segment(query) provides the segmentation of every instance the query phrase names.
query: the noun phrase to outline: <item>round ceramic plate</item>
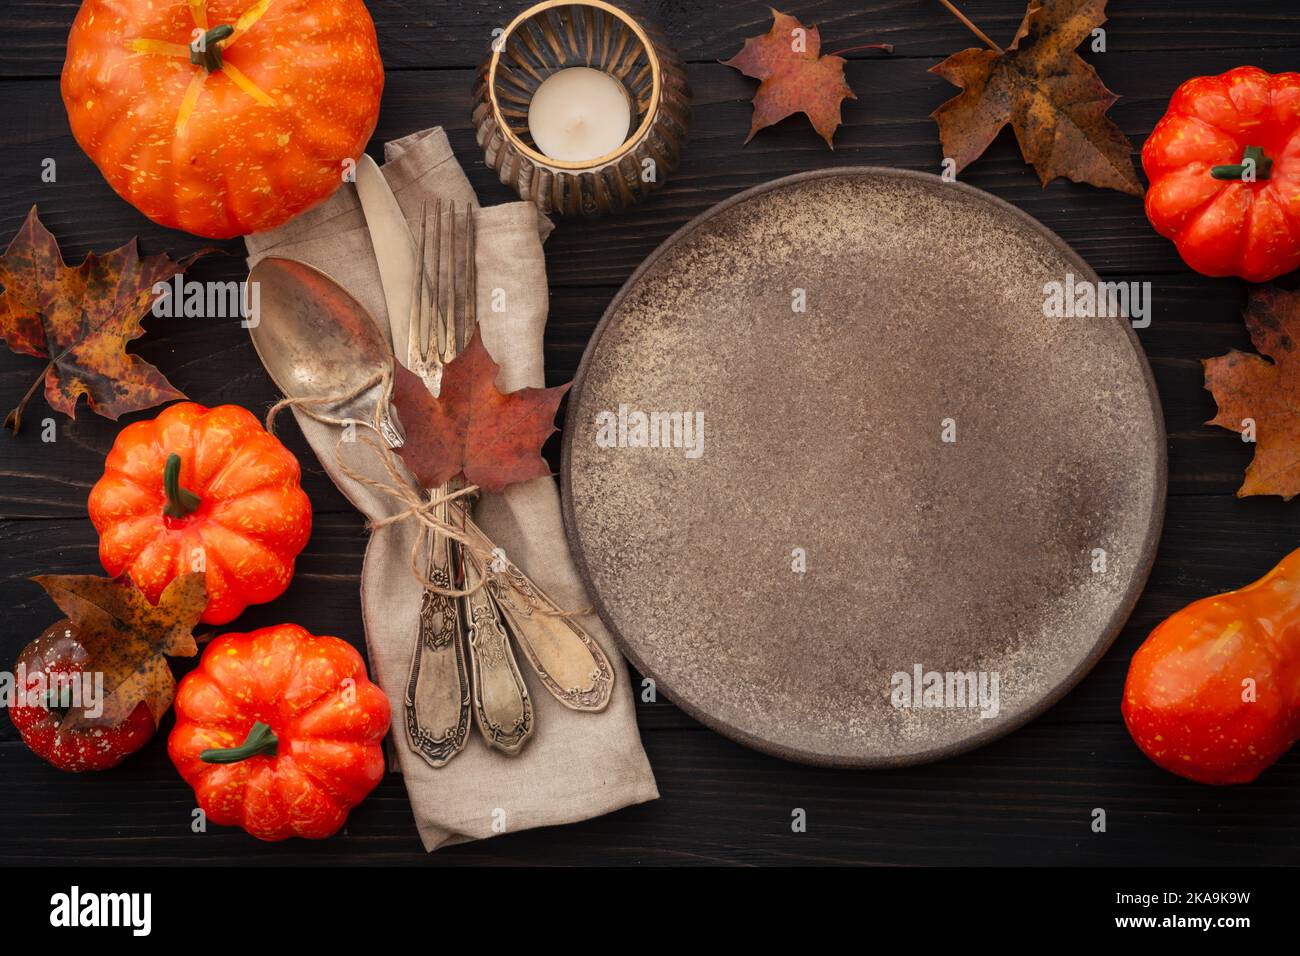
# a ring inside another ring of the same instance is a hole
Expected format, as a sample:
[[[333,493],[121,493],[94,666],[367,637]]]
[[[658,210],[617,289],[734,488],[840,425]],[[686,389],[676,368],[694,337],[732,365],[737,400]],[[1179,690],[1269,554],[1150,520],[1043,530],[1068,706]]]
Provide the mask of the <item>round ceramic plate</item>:
[[[1129,322],[1113,312],[1126,288],[1105,288],[1089,316],[1086,289],[1097,277],[1060,239],[1017,209],[978,190],[927,175],[875,168],[846,168],[793,176],[736,195],[685,226],[650,256],[613,300],[585,353],[567,415],[562,476],[567,533],[596,607],[632,662],[676,705],[729,737],[788,759],[838,766],[894,766],[942,758],[986,742],[1028,721],[1064,695],[1101,657],[1129,615],[1148,574],[1162,523],[1167,468],[1162,417],[1148,365]]]

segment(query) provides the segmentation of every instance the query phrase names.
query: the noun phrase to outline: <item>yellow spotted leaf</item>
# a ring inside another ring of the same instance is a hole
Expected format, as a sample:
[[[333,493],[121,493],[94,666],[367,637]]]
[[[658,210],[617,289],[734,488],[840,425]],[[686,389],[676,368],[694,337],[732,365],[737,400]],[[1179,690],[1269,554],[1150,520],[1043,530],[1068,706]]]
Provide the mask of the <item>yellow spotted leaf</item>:
[[[196,656],[198,647],[192,632],[208,603],[203,572],[191,572],[172,579],[155,606],[126,578],[115,579],[89,575],[43,575],[34,577],[73,624],[78,640],[88,655],[82,669],[88,674],[103,676],[102,712],[91,717],[82,706],[69,709],[59,726],[66,731],[88,724],[118,725],[143,701],[148,705],[156,724],[171,705],[176,683],[164,656]]]
[[[958,172],[979,157],[1008,123],[1012,125],[1024,159],[1034,167],[1043,186],[1059,177],[1140,196],[1144,192],[1132,160],[1130,140],[1106,114],[1117,98],[1075,50],[1105,21],[1106,0],[1030,0],[1021,26],[1007,49],[971,48],[952,55],[930,70],[963,90],[932,113],[938,125],[945,157],[953,159]]]
[[[154,285],[184,271],[205,249],[177,263],[164,254],[140,258],[135,240],[103,256],[92,253],[76,268],[66,266],[56,240],[40,221],[34,207],[0,259],[0,337],[12,351],[44,359],[48,366],[43,376],[46,399],[52,408],[74,418],[78,399],[84,394],[92,410],[110,419],[183,397],[153,365],[126,351],[126,344],[144,334],[139,321],[155,300]],[[5,421],[16,433],[24,401]]]

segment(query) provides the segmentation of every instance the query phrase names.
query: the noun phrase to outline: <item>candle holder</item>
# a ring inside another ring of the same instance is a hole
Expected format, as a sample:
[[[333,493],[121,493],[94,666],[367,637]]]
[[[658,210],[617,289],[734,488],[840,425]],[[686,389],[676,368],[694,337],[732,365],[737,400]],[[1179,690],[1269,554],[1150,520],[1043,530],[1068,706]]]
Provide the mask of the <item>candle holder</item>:
[[[523,11],[494,41],[492,54],[481,65],[475,87],[474,125],[488,165],[524,199],[535,203],[546,213],[593,216],[620,210],[644,199],[676,166],[689,121],[689,95],[683,63],[654,27],[638,22],[626,12],[602,0],[548,0]],[[557,70],[583,65],[607,72],[623,86],[631,102],[633,114],[630,135],[616,150],[586,162],[556,160],[540,152],[528,128],[528,110],[539,84]]]

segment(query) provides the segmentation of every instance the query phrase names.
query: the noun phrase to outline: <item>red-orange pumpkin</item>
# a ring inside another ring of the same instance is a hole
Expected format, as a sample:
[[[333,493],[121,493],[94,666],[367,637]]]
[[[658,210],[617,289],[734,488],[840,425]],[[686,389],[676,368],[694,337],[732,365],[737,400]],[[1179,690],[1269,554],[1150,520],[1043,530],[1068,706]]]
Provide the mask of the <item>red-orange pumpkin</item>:
[[[197,668],[182,680],[175,698],[176,725],[168,742],[169,755],[184,779],[195,789],[199,805],[213,824],[240,826],[259,839],[276,842],[293,836],[320,840],[340,830],[351,808],[360,803],[383,779],[384,761],[381,743],[390,726],[390,705],[382,690],[369,680],[361,655],[338,637],[312,635],[296,624],[282,624],[243,634],[224,634],[210,643]]]
[[[224,238],[272,228],[332,195],[366,145],[377,119],[384,78],[373,24],[362,0],[85,0],[70,31],[61,90],[74,136],[120,196],[160,224],[207,237]]]
[[[100,560],[110,575],[127,574],[147,599],[156,604],[168,584],[181,573],[204,570],[208,602],[202,621],[221,625],[237,617],[247,605],[273,600],[288,588],[296,558],[307,542],[311,529],[311,504],[300,486],[300,469],[296,458],[245,409],[230,404],[211,409],[184,401],[166,408],[156,419],[133,423],[120,432],[106,459],[104,474],[92,488],[88,500],[89,517],[100,535]]]

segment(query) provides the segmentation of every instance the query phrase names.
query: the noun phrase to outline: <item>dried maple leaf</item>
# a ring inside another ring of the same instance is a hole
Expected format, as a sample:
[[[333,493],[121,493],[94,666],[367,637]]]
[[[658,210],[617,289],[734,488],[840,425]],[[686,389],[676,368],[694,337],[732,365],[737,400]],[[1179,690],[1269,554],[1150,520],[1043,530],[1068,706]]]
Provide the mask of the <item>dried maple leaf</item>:
[[[930,70],[964,90],[931,114],[938,124],[945,155],[955,161],[958,172],[980,156],[1007,123],[1012,123],[1024,159],[1033,165],[1043,186],[1059,176],[1139,196],[1144,192],[1132,160],[1132,147],[1126,136],[1106,114],[1117,98],[1075,50],[1105,19],[1106,0],[1031,0],[1016,36],[1007,50],[973,48],[958,52]]]
[[[753,100],[753,116],[746,143],[762,128],[772,125],[797,112],[804,112],[829,147],[833,148],[832,138],[841,121],[841,104],[844,97],[857,99],[844,78],[845,59],[835,55],[820,56],[820,35],[817,27],[804,28],[796,18],[772,9],[773,28],[764,36],[747,38],[741,52],[722,63],[761,81]],[[886,44],[878,48],[890,49]]]
[[[1245,325],[1260,355],[1231,350],[1225,355],[1203,360],[1205,388],[1213,393],[1219,412],[1207,423],[1243,433],[1253,424],[1256,450],[1236,496],[1279,495],[1288,500],[1300,492],[1300,353],[1300,292],[1290,292],[1272,287],[1256,287],[1251,293],[1245,314]]]
[[[156,724],[171,705],[176,683],[164,656],[196,656],[198,647],[192,633],[207,603],[203,572],[195,572],[177,576],[163,592],[156,607],[128,580],[86,575],[43,575],[34,577],[73,624],[88,660],[82,665],[86,672],[104,675],[103,713],[90,719],[81,707],[69,709],[59,726],[66,731],[87,724],[118,725],[143,701],[148,705]]]
[[[84,393],[92,410],[114,421],[121,415],[183,397],[153,365],[125,351],[126,343],[143,335],[140,319],[155,299],[154,284],[172,278],[207,249],[176,263],[164,254],[139,258],[135,240],[101,257],[90,253],[78,268],[66,267],[56,240],[40,222],[35,205],[0,259],[0,337],[12,351],[49,360],[46,369],[5,423],[17,433],[23,408],[42,380],[50,407],[74,418],[77,401]]]
[[[393,398],[406,433],[406,442],[398,451],[407,466],[425,488],[437,488],[459,474],[485,490],[499,493],[508,484],[550,474],[550,469],[541,455],[542,445],[555,430],[554,417],[569,384],[548,388],[526,388],[506,394],[497,391],[495,380],[499,370],[476,332],[464,352],[444,368],[439,397],[432,396],[418,376],[399,366],[394,377]]]

